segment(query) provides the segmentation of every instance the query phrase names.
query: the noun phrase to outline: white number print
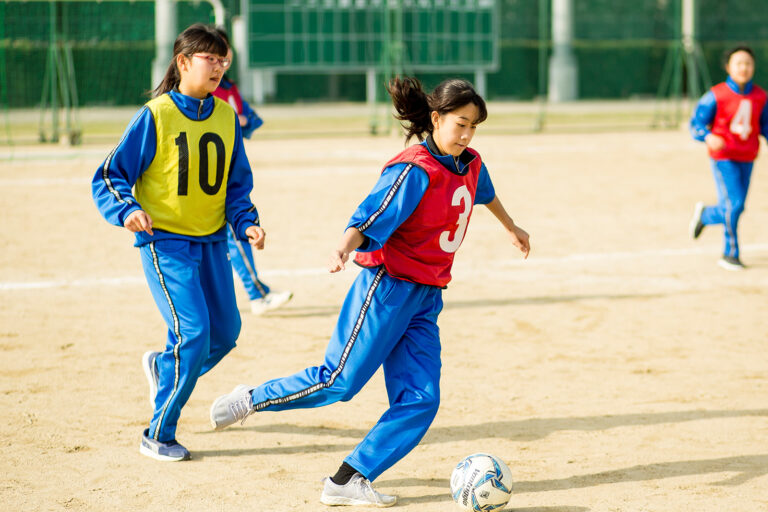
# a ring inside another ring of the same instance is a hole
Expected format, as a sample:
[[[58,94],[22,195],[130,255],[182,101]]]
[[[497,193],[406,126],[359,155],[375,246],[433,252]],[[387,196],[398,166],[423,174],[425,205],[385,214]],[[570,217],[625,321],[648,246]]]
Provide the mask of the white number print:
[[[752,104],[750,100],[746,99],[742,99],[738,107],[738,109],[730,124],[730,131],[739,136],[741,140],[747,140],[752,131]]]
[[[456,189],[452,198],[452,206],[460,206],[463,201],[464,209],[460,214],[457,222],[457,226],[452,240],[450,231],[445,231],[440,234],[439,240],[440,248],[447,253],[453,253],[458,249],[462,242],[467,228],[469,216],[472,209],[472,198],[465,184]]]

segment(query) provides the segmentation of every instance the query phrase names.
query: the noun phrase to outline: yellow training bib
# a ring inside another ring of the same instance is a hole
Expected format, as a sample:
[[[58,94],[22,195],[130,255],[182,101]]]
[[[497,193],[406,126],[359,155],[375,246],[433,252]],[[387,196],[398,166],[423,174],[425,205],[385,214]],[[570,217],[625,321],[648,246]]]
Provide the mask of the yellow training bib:
[[[157,148],[155,158],[135,184],[135,194],[137,201],[153,220],[153,227],[166,231],[191,236],[203,236],[212,234],[224,226],[226,193],[230,164],[234,147],[235,127],[234,110],[219,98],[214,98],[215,104],[211,116],[204,120],[189,119],[178,108],[168,94],[164,94],[146,103],[154,118],[157,137]]]

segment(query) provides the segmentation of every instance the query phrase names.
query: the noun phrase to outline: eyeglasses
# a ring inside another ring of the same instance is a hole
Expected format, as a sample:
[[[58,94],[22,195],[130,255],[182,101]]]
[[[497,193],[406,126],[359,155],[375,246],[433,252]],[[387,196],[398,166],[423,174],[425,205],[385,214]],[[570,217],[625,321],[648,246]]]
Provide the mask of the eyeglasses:
[[[193,57],[197,57],[201,58],[206,59],[211,66],[215,66],[217,64],[221,65],[222,68],[227,69],[231,64],[231,60],[227,58],[223,58],[208,54],[193,54]]]

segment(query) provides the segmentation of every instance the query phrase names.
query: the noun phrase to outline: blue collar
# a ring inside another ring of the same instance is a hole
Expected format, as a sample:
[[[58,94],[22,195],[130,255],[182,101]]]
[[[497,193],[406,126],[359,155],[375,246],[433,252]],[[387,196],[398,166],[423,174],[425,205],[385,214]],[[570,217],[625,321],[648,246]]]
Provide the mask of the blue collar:
[[[168,93],[174,103],[185,116],[193,120],[205,120],[212,114],[214,106],[214,97],[209,93],[205,99],[200,99],[185,95],[179,92],[178,89],[174,89]]]
[[[451,155],[445,155],[441,153],[430,133],[425,140],[421,144],[427,148],[431,155],[449,171],[458,175],[464,175],[469,171],[468,165],[477,157],[465,149],[459,156],[458,158],[455,158]]]
[[[744,87],[742,91],[738,85],[729,75],[726,80],[726,84],[728,85],[730,89],[739,94],[743,94],[744,95],[749,94],[752,90],[753,86],[753,82],[751,79]]]

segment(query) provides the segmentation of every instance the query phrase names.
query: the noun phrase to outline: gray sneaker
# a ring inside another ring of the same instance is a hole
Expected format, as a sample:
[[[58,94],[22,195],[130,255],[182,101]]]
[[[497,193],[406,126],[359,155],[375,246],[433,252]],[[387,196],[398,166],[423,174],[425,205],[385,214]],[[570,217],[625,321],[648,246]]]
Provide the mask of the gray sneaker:
[[[740,260],[739,258],[723,255],[719,261],[718,259],[718,264],[720,267],[730,271],[740,271],[745,269],[746,267]]]
[[[219,396],[213,403],[210,410],[210,418],[212,427],[216,430],[221,430],[239,421],[243,423],[248,416],[254,412],[251,394],[251,388],[245,385],[237,385],[230,394]]]
[[[371,482],[363,477],[360,473],[356,473],[346,485],[337,485],[328,477],[324,479],[324,488],[320,500],[322,504],[333,506],[342,505],[373,506],[382,508],[391,506],[395,504],[397,500],[397,496],[382,494],[373,489]]]
[[[161,442],[154,439],[149,436],[149,429],[143,431],[140,447],[140,453],[144,455],[160,461],[184,461],[190,459],[190,453],[185,447],[178,443],[175,439],[167,442]]]

